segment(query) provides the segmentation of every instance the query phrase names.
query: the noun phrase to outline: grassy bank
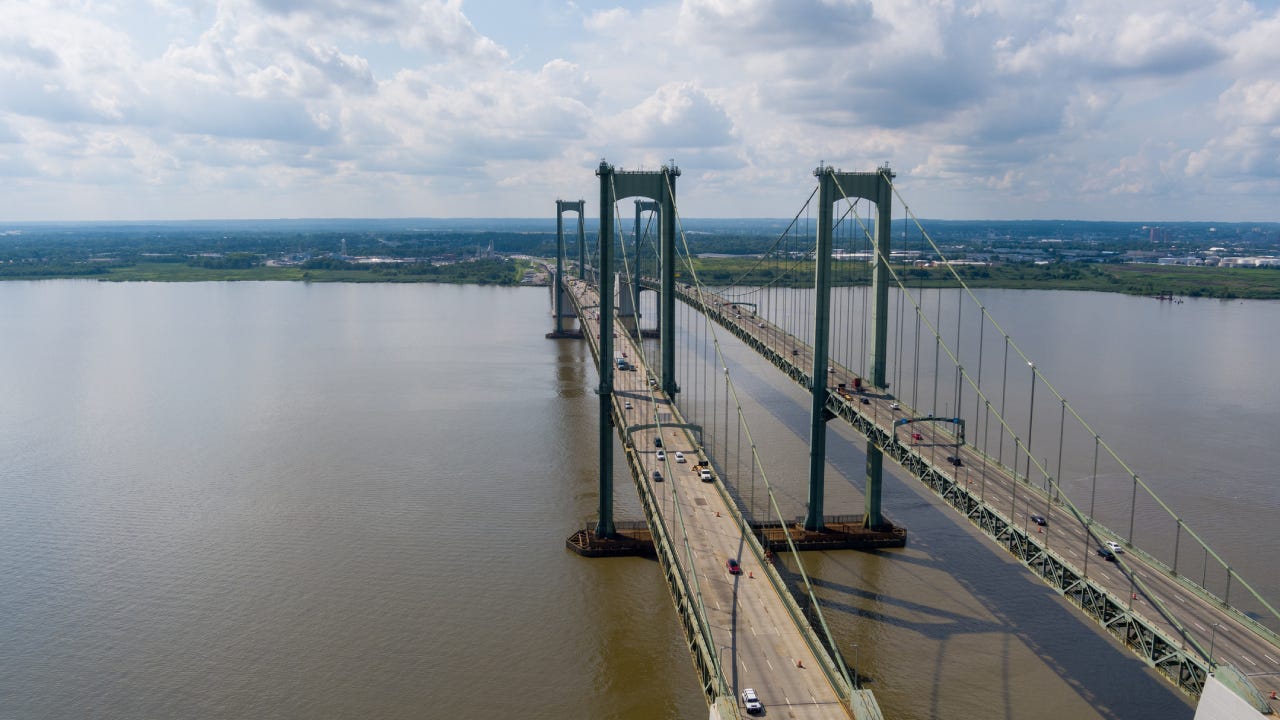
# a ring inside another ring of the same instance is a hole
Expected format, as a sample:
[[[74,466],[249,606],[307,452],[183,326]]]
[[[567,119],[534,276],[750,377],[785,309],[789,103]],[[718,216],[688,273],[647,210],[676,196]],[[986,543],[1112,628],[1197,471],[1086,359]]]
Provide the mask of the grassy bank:
[[[204,267],[181,262],[141,262],[113,265],[22,266],[14,265],[0,267],[0,279],[82,278],[109,281],[194,282],[231,281],[390,282],[432,282],[507,285],[516,285],[534,265],[524,260],[494,258],[440,265],[421,263],[410,264],[366,265],[339,263],[305,266]],[[1060,263],[1042,266],[1029,264],[957,267],[957,272],[971,288],[1086,290],[1141,295],[1171,294],[1186,297],[1280,299],[1280,268],[1227,268],[1168,266],[1141,264],[1108,264]],[[750,285],[771,284],[784,287],[802,287],[812,285],[812,265],[792,265],[789,272],[773,263],[758,264],[754,258],[736,257],[697,258],[693,265],[702,284],[722,287],[746,276]],[[957,282],[947,269],[894,266],[894,270],[908,287],[955,287]],[[867,284],[870,271],[865,264],[839,263],[834,274],[838,285]],[[688,280],[688,270],[680,267],[681,280]]]
[[[1028,264],[986,266],[958,266],[956,271],[969,287],[978,288],[1081,290],[1143,295],[1170,294],[1187,297],[1280,299],[1280,268],[1228,268],[1169,266],[1142,264],[1106,264],[1060,263],[1044,266]],[[812,285],[812,266],[796,266],[791,273],[773,263],[757,264],[753,258],[705,258],[695,260],[694,267],[700,280],[706,285],[724,286],[746,276],[745,284],[758,285],[768,283],[785,287],[803,287]],[[908,287],[955,287],[958,283],[947,268],[919,268],[894,265],[894,271]],[[838,285],[856,285],[869,283],[869,267],[863,264],[837,264],[834,276]]]
[[[420,264],[365,265],[332,263],[327,266],[301,266],[206,267],[174,262],[143,262],[115,265],[86,266],[82,264],[64,268],[46,266],[35,268],[19,266],[9,266],[0,271],[0,279],[8,280],[73,278],[125,282],[301,281],[318,282],[425,282],[506,285],[517,285],[532,266],[528,261],[497,258],[440,265]]]

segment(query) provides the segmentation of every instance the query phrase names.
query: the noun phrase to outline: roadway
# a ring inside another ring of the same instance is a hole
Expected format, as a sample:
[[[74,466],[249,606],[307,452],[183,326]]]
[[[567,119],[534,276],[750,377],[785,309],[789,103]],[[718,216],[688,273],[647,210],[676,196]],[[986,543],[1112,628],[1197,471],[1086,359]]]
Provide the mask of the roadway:
[[[1050,550],[1116,597],[1127,598],[1131,611],[1163,630],[1170,639],[1184,636],[1155,604],[1164,605],[1205,650],[1212,646],[1214,662],[1231,664],[1245,675],[1269,702],[1273,712],[1280,712],[1280,700],[1270,699],[1272,691],[1280,691],[1280,648],[1223,610],[1216,601],[1194,591],[1163,568],[1149,563],[1139,553],[1119,552],[1114,563],[1096,554],[1098,543],[1091,538],[1087,528],[1062,505],[1052,503],[1042,489],[1016,479],[971,445],[956,448],[954,436],[935,423],[922,422],[901,427],[900,434],[920,433],[917,450],[936,469],[963,485],[1011,522],[1031,532]],[[736,308],[712,293],[705,293],[706,306],[720,309],[723,318],[808,373],[812,370],[812,349],[782,329],[744,308]],[[889,394],[869,388],[845,401],[888,433],[893,433],[895,420],[913,415]],[[833,394],[841,382],[851,389],[855,374],[833,363],[827,382]],[[1112,540],[1124,546],[1124,539],[1095,524],[1092,529],[1103,541]],[[684,284],[677,290],[695,299],[698,291]],[[1039,527],[1031,522],[1031,515],[1044,516],[1046,524]],[[959,467],[948,461],[948,457],[959,457]]]
[[[624,421],[620,429],[637,451],[633,453],[675,546],[683,572],[700,598],[725,678],[740,714],[745,712],[741,697],[743,688],[754,688],[765,708],[765,716],[805,719],[854,717],[828,679],[822,664],[758,561],[737,519],[737,514],[717,487],[720,478],[704,483],[698,476],[699,463],[707,460],[690,431],[676,424],[669,399],[649,382],[650,375],[635,343],[619,324],[615,323],[616,347],[636,369],[614,372],[615,417]],[[582,281],[570,280],[570,288],[580,309],[580,324],[588,335],[599,333],[597,290]],[[741,574],[731,574],[726,564],[730,558],[740,561]],[[653,472],[659,472],[663,480],[656,481]]]

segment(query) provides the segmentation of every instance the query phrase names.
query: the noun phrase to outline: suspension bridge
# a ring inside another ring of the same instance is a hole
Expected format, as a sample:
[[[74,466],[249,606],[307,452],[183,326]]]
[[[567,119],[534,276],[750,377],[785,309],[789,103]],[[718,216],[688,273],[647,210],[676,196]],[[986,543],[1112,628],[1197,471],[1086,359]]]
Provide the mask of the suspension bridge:
[[[971,292],[900,196],[888,167],[853,174],[820,165],[809,199],[765,254],[729,263],[728,277],[690,253],[676,204],[677,167],[628,172],[600,163],[600,222],[596,247],[588,248],[584,228],[585,201],[557,201],[558,252],[552,273],[553,338],[584,338],[599,367],[599,510],[597,523],[570,536],[569,546],[584,555],[653,554],[662,565],[713,719],[755,712],[754,698],[798,717],[880,718],[879,708],[829,629],[800,553],[808,549],[902,546],[907,531],[893,524],[880,500],[885,456],[921,482],[1182,691],[1243,718],[1280,711],[1273,689],[1280,686],[1280,613],[1191,529],[1068,403]],[[808,492],[800,516],[770,478],[724,350],[728,342],[741,342],[811,394]],[[832,420],[848,424],[867,442],[862,513],[826,514],[826,430]],[[621,442],[645,518],[636,524],[614,521],[614,433]],[[940,257],[955,283],[949,292],[912,283],[912,257]],[[577,263],[567,257],[563,215],[577,213]],[[642,292],[656,293],[656,330],[641,327]],[[625,238],[617,203],[636,197],[634,233]],[[904,208],[903,239],[892,249],[891,214],[895,201]],[[907,246],[908,219],[918,233],[917,251]],[[779,572],[777,554],[785,554],[789,571]]]

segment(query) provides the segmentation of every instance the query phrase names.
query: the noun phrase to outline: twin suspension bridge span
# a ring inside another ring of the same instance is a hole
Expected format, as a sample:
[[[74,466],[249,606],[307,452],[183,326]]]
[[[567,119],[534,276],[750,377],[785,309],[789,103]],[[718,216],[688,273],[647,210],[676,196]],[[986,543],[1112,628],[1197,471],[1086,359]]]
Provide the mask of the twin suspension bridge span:
[[[593,249],[585,242],[585,201],[557,201],[559,252],[552,268],[553,337],[584,338],[599,365],[600,499],[598,522],[569,538],[571,547],[586,555],[652,553],[661,563],[713,718],[759,711],[752,698],[791,717],[880,717],[879,708],[830,632],[800,554],[805,549],[900,546],[907,538],[880,503],[884,457],[908,471],[1138,656],[1199,702],[1205,717],[1258,717],[1280,709],[1271,689],[1280,685],[1280,614],[1147,485],[1076,412],[951,271],[971,303],[947,310],[927,304],[909,277],[915,257],[946,257],[917,222],[922,253],[891,247],[890,212],[898,194],[888,167],[856,174],[819,166],[810,199],[768,252],[741,265],[737,277],[712,287],[699,280],[700,263],[687,250],[675,200],[677,168],[625,173],[601,162],[600,230]],[[733,335],[811,393],[809,495],[803,517],[783,517],[719,342]],[[826,424],[845,422],[867,440],[863,512],[825,513]],[[613,434],[619,437],[646,518],[632,527],[613,518]],[[1099,477],[1109,500],[1118,476],[1129,479],[1128,517],[1098,519]],[[676,302],[695,308],[706,329],[677,343]],[[562,213],[578,214],[578,262],[566,254]],[[622,236],[617,201],[638,196],[633,237]],[[657,332],[641,328],[641,292],[657,292]],[[831,307],[832,287],[859,287],[852,307]],[[765,488],[765,508],[744,501],[746,477]],[[1090,492],[1068,491],[1061,478],[1092,476]],[[1008,402],[1012,383],[1030,384],[1027,405]],[[798,574],[778,573],[775,553],[785,553]],[[684,376],[702,386],[698,397],[682,397]],[[643,213],[656,215],[657,233],[640,228]],[[711,367],[712,382],[693,377]],[[1145,550],[1134,537],[1154,538]],[[803,218],[816,201],[816,220]]]

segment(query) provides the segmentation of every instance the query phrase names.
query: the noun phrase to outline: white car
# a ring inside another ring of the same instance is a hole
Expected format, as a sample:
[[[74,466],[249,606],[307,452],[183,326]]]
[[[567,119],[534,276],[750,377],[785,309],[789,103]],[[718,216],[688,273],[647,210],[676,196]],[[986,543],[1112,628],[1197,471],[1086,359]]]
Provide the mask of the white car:
[[[710,470],[706,468],[700,469],[700,479],[704,482],[710,482],[714,479],[712,474]]]
[[[755,714],[759,713],[763,710],[763,706],[754,690],[755,689],[747,688],[742,691],[742,698],[746,709],[749,714]]]
[[[1112,541],[1107,541],[1105,544],[1108,549],[1117,554],[1122,554],[1124,551],[1122,547],[1118,542]]]
[[[665,461],[666,455],[664,450],[660,449],[656,451],[656,457],[657,461]]]
[[[680,463],[685,463],[686,461],[685,457],[683,453],[678,450],[675,454],[675,462]]]
[[[629,401],[625,401],[624,406],[625,409],[632,409],[632,403],[628,400]]]

